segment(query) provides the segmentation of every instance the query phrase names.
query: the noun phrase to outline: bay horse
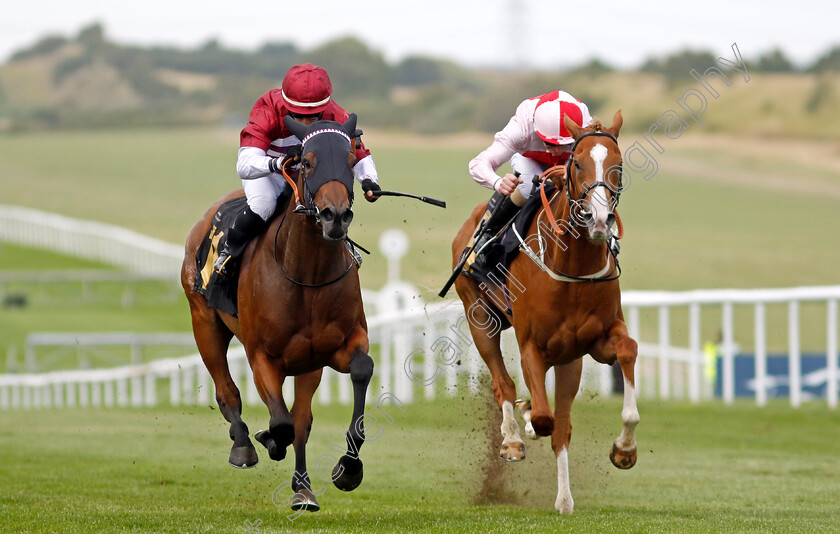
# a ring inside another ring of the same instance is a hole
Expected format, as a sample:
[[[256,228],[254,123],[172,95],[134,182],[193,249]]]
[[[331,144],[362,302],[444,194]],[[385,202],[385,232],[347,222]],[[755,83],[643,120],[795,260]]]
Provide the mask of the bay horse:
[[[503,415],[500,457],[511,462],[525,458],[525,449],[514,414],[514,406],[522,412],[528,437],[550,436],[558,471],[558,491],[554,507],[561,513],[572,513],[574,504],[569,485],[568,450],[571,436],[570,407],[579,388],[582,369],[582,356],[588,353],[594,360],[610,366],[618,360],[624,380],[623,429],[609,453],[613,465],[626,470],[636,463],[635,427],[640,421],[635,399],[634,370],[638,344],[629,337],[622,313],[615,251],[610,251],[611,231],[616,215],[613,210],[620,194],[622,157],[617,140],[623,120],[619,109],[610,128],[603,128],[599,122],[583,129],[566,117],[565,125],[576,141],[568,166],[551,168],[546,174],[555,178],[559,191],[550,204],[542,194],[546,207],[532,220],[520,249],[527,253],[517,255],[506,273],[506,286],[484,283],[466,276],[457,277],[455,288],[467,311],[472,337],[492,376],[492,389]],[[514,383],[506,369],[500,347],[500,329],[487,330],[487,324],[513,325],[521,356],[521,367],[532,401],[518,403]],[[453,241],[453,265],[457,266],[460,256],[485,211],[485,203],[478,204]],[[555,407],[552,414],[546,391],[546,372],[553,366],[555,374]],[[509,311],[498,305],[507,303]]]
[[[365,439],[363,416],[365,397],[373,369],[357,269],[344,240],[352,218],[354,152],[351,147],[357,118],[353,114],[344,124],[322,120],[307,126],[285,117],[285,124],[302,142],[300,171],[295,181],[295,197],[302,191],[302,205],[291,200],[285,212],[272,221],[265,232],[250,242],[243,256],[238,281],[238,318],[208,306],[204,296],[193,290],[196,273],[195,251],[209,233],[214,215],[222,202],[243,195],[243,191],[233,192],[214,204],[190,231],[180,278],[190,306],[194,336],[201,356],[213,380],[219,409],[230,425],[229,434],[233,442],[228,463],[237,468],[253,467],[259,460],[241,416],[242,407],[239,390],[231,377],[226,354],[231,338],[236,336],[243,344],[258,393],[270,412],[268,431],[260,431],[254,437],[267,448],[270,459],[283,460],[288,445],[293,444],[296,460],[291,487],[295,493],[291,509],[314,511],[320,509],[307,472],[305,450],[312,423],[311,401],[325,366],[350,375],[353,386],[353,415],[346,437],[348,448],[329,476],[338,488],[349,492],[362,482],[363,468],[358,452]],[[293,409],[288,410],[281,391],[285,378],[295,376]]]

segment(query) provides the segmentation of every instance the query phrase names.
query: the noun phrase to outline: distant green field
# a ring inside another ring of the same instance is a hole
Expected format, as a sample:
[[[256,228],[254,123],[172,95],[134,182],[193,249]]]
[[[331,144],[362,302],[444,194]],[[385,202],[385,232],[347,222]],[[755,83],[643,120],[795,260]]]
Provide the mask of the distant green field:
[[[404,412],[388,405],[393,425],[381,418],[378,437],[361,448],[365,480],[353,493],[342,493],[330,485],[319,499],[323,510],[289,521],[290,511],[271,502],[274,489],[291,478],[293,457],[276,464],[261,450],[257,468],[240,472],[229,467],[227,427],[218,411],[204,406],[167,409],[36,410],[5,413],[0,438],[0,530],[25,533],[154,532],[203,532],[246,533],[245,521],[259,525],[259,532],[579,532],[833,532],[840,523],[840,477],[836,469],[836,444],[840,438],[837,415],[816,404],[796,410],[779,403],[760,410],[749,404],[690,406],[678,403],[641,403],[638,432],[639,462],[631,471],[619,471],[609,463],[608,450],[620,429],[620,402],[616,399],[578,399],[573,412],[574,430],[570,452],[571,486],[576,508],[572,516],[559,516],[553,509],[556,487],[556,467],[548,440],[527,443],[527,459],[510,465],[498,460],[498,427],[480,399],[469,398],[408,405]],[[350,408],[318,406],[307,452],[310,465],[342,443]],[[245,419],[253,432],[267,424],[267,411],[262,408],[245,410]],[[315,489],[324,487],[316,477]]]

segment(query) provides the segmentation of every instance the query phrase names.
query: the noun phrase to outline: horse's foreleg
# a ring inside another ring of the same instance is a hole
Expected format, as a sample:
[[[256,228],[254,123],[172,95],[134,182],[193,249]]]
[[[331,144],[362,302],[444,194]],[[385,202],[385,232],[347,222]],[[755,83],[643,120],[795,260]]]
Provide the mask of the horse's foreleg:
[[[269,429],[258,431],[255,437],[268,451],[270,458],[277,461],[284,459],[286,455],[286,449],[294,441],[295,431],[294,422],[282,396],[282,387],[285,377],[276,366],[272,364],[267,355],[263,351],[255,350],[249,352],[255,385],[261,398],[268,408],[270,416]]]
[[[552,433],[552,448],[555,454],[557,466],[558,490],[554,508],[560,513],[569,514],[573,512],[574,504],[570,489],[568,457],[568,451],[571,435],[571,407],[579,387],[582,369],[582,360],[578,359],[570,363],[555,366],[555,414],[554,429]]]
[[[620,436],[615,440],[610,455],[610,459],[615,466],[622,469],[629,469],[635,465],[637,457],[637,448],[634,436],[635,428],[640,420],[636,399],[634,369],[638,351],[636,342],[625,333],[616,340],[615,347],[617,358],[623,374],[624,390],[622,417],[623,427]]]
[[[624,393],[622,415],[623,428],[621,434],[615,441],[610,453],[610,459],[615,466],[622,469],[628,469],[635,465],[637,453],[634,431],[640,420],[636,400],[634,369],[638,351],[636,342],[628,336],[626,326],[619,318],[609,329],[606,336],[593,344],[590,348],[590,353],[595,360],[601,363],[612,364],[617,360],[622,370],[624,385]]]
[[[292,482],[292,489],[295,493],[291,505],[292,510],[304,510],[314,512],[320,509],[316,496],[324,494],[325,488],[322,483],[313,488],[307,469],[305,451],[313,420],[311,408],[311,403],[314,393],[321,381],[322,369],[314,372],[295,377],[295,397],[292,409],[295,436],[293,445],[295,453],[295,469]]]
[[[365,399],[369,383],[373,374],[374,363],[371,357],[360,349],[350,355],[350,372],[354,395],[353,414],[350,426],[346,434],[347,452],[340,458],[333,471],[332,479],[336,487],[344,491],[350,491],[356,488],[361,483],[363,476],[363,465],[358,453],[365,440],[364,417],[364,409]]]
[[[229,435],[233,443],[229,457],[229,464],[237,468],[249,468],[258,464],[258,456],[250,439],[248,429],[241,417],[242,404],[239,391],[230,374],[226,355],[228,346],[233,335],[224,325],[213,310],[191,300],[192,324],[197,347],[204,363],[214,382],[217,403],[222,414],[230,424]]]
[[[547,398],[545,386],[545,375],[547,370],[543,356],[533,344],[528,343],[520,346],[522,369],[526,384],[531,394],[531,407],[530,422],[536,434],[540,436],[547,436],[552,434],[554,427],[554,416]]]

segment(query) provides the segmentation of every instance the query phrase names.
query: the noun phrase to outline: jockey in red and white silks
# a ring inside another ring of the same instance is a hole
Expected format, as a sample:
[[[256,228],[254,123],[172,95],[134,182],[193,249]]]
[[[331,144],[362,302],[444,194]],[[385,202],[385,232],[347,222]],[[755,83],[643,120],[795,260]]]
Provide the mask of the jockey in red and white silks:
[[[530,176],[541,175],[544,170],[551,166],[563,164],[569,159],[574,141],[563,124],[564,117],[568,116],[581,127],[592,124],[592,118],[586,105],[565,91],[553,91],[543,95],[525,100],[518,106],[514,115],[503,129],[495,134],[493,143],[470,162],[469,171],[474,180],[480,184],[508,196],[513,192],[511,187],[506,189],[506,179],[495,174],[498,168],[509,160],[514,171],[528,178],[517,185],[525,199],[531,194]]]

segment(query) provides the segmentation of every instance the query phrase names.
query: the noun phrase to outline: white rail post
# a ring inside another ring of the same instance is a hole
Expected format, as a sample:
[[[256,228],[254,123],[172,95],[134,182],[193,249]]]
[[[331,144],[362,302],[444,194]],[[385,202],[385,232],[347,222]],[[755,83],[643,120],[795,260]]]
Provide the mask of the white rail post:
[[[391,340],[391,330],[386,326],[380,326],[380,356],[379,369],[380,395],[384,393],[393,393],[392,389]]]
[[[722,391],[723,399],[726,404],[733,404],[735,395],[734,359],[733,312],[733,306],[732,302],[724,302],[722,309],[722,336],[723,350],[722,373]]]
[[[102,384],[99,380],[91,383],[91,405],[94,407],[102,407]]]
[[[689,398],[692,403],[698,403],[700,400],[700,378],[705,365],[705,360],[704,355],[701,350],[701,340],[700,305],[697,303],[692,303],[689,307],[689,344],[690,352],[689,373]]]
[[[328,368],[324,368],[320,384],[318,390],[318,394],[319,404],[324,405],[329,405],[332,399],[331,395],[332,369]]]
[[[53,383],[53,397],[54,401],[53,405],[58,408],[64,407],[63,383],[58,382]]]
[[[181,404],[180,387],[180,374],[178,369],[173,369],[170,373],[170,402],[172,406],[177,406]]]
[[[757,302],[755,305],[754,333],[755,355],[755,388],[756,402],[758,406],[765,406],[767,399],[766,381],[767,377],[766,329],[766,321],[765,306],[763,302]]]
[[[799,407],[801,404],[801,372],[800,349],[799,301],[791,301],[788,305],[789,353],[788,355],[789,373],[790,402],[792,407]]]
[[[129,405],[129,398],[128,377],[121,377],[116,380],[117,392],[117,404],[122,407]]]
[[[144,391],[144,402],[145,406],[156,406],[156,376],[154,372],[150,371],[146,375],[144,380],[145,384]]]
[[[659,385],[660,397],[666,400],[670,398],[670,364],[669,360],[670,356],[669,352],[670,342],[670,331],[669,308],[662,304],[659,308],[659,356],[660,360],[659,365]]]
[[[79,405],[82,407],[89,407],[89,382],[85,381],[78,381],[79,395]]]
[[[76,407],[76,384],[72,381],[68,380],[65,384],[66,390],[66,399],[68,407]]]
[[[104,405],[107,407],[114,407],[114,381],[110,379],[106,379],[103,383],[104,395]]]
[[[414,385],[405,369],[405,361],[411,353],[411,346],[409,337],[414,327],[409,323],[404,323],[398,331],[394,333],[394,370],[395,372],[394,381],[396,389],[395,393],[402,401],[409,403],[414,401]]]
[[[827,303],[827,380],[826,393],[828,406],[833,409],[836,409],[838,404],[838,299],[830,299]]]

